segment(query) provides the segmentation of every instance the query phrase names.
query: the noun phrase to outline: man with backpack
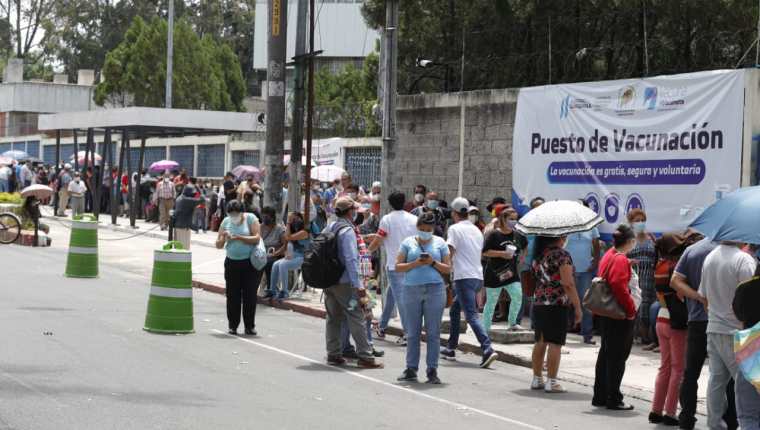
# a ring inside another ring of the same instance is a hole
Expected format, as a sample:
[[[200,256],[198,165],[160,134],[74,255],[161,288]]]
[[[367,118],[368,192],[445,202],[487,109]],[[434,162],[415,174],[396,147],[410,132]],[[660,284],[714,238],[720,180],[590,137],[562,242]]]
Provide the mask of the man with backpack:
[[[356,350],[358,355],[357,366],[363,368],[383,368],[382,364],[375,361],[367,336],[364,309],[368,302],[367,291],[360,278],[359,265],[358,233],[352,223],[357,204],[349,197],[339,197],[334,204],[335,213],[338,219],[326,227],[324,232],[315,239],[305,258],[302,270],[306,283],[316,288],[325,288],[327,363],[333,365],[343,365],[347,360],[342,356],[341,333],[341,324],[346,321],[350,332],[356,343]]]

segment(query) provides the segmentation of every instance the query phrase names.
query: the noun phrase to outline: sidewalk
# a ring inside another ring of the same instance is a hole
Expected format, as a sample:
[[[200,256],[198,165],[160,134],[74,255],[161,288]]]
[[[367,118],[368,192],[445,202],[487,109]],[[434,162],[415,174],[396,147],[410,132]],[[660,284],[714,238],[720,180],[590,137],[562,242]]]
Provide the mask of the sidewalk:
[[[165,243],[168,235],[154,224],[137,220],[137,229],[130,228],[128,218],[118,218],[118,226],[110,226],[110,216],[101,218],[99,257],[102,261],[122,266],[124,270],[142,274],[148,283],[153,263],[153,251]],[[211,293],[224,294],[223,251],[215,249],[216,232],[192,233],[193,271],[193,285]],[[623,383],[623,390],[625,395],[648,401],[652,399],[655,379],[659,365],[659,354],[643,351],[640,346],[634,346],[629,359]],[[593,387],[596,357],[600,346],[590,346],[583,344],[580,336],[570,334],[563,352],[559,378]],[[325,313],[321,298],[321,290],[310,290],[281,303],[261,300],[260,303],[317,317],[324,318]],[[501,344],[493,342],[501,361],[530,368],[532,343]],[[54,248],[66,253],[68,246],[70,220],[63,218],[52,218],[46,216],[51,212],[47,207],[42,211],[46,217],[43,221],[50,225]],[[478,341],[469,330],[460,336],[460,349],[467,352],[480,353]],[[704,400],[706,392],[708,371],[706,365],[699,382],[699,412],[705,414]],[[503,337],[507,325],[502,322],[493,324],[492,333],[494,338]],[[388,331],[389,335],[399,335],[401,331],[399,319],[393,319]],[[373,311],[378,319],[381,308],[379,304]],[[448,309],[444,313],[444,320],[448,320]],[[521,336],[531,338],[531,333],[527,332]],[[378,341],[377,346],[382,349],[384,342]],[[525,321],[522,326],[530,327],[529,321]]]

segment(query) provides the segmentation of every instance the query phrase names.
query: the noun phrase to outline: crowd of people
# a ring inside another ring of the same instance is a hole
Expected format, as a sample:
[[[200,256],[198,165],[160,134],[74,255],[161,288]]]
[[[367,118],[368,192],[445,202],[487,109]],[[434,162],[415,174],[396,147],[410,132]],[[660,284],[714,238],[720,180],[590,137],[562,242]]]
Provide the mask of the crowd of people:
[[[459,197],[449,203],[423,185],[416,186],[411,200],[399,191],[384,195],[380,182],[364,190],[347,173],[331,183],[305,182],[298,191],[302,202],[309,196],[308,218],[302,206],[280,210],[262,205],[262,188],[254,177],[236,178],[229,172],[221,183],[201,182],[179,170],[154,177],[144,172],[132,174],[132,188],[140,187],[140,216],[169,228],[171,211],[177,239],[189,249],[191,232],[218,231],[216,246],[226,250],[225,275],[229,332],[236,335],[242,317],[245,334],[256,335],[255,313],[257,300],[286,300],[294,290],[297,273],[312,243],[328,232],[334,235],[343,272],[337,284],[325,290],[327,363],[341,366],[350,358],[363,368],[378,368],[384,352],[377,349],[372,338],[385,339],[390,318],[397,310],[403,331],[396,343],[406,346],[406,364],[398,381],[417,382],[423,332],[426,339],[425,375],[428,383],[439,384],[438,359],[456,360],[462,312],[482,348],[481,367],[489,367],[497,357],[489,335],[493,323],[505,321],[507,331],[534,331],[532,389],[553,393],[565,392],[559,380],[561,353],[569,332],[578,333],[586,346],[599,344],[592,406],[627,411],[634,407],[624,401],[621,386],[628,358],[634,344],[661,356],[649,422],[692,430],[696,424],[697,381],[709,356],[707,398],[708,428],[760,429],[760,393],[737,369],[732,336],[736,330],[751,327],[760,321],[758,246],[729,242],[715,243],[692,230],[656,236],[647,230],[647,214],[639,208],[627,212],[627,218],[604,243],[597,228],[561,237],[523,236],[515,230],[521,214],[503,198],[494,198],[482,213],[478,202]],[[112,201],[108,194],[93,203],[91,168],[78,173],[65,164],[57,175],[44,167],[34,170],[24,165],[0,168],[0,191],[35,183],[51,184],[56,190],[59,210],[70,206],[75,214],[91,210],[96,202],[107,213]],[[581,303],[596,280],[603,279],[626,317],[620,319],[591,314]],[[103,187],[122,197],[116,200],[119,213],[126,213],[129,178],[113,169],[103,180]],[[264,243],[267,263],[258,270],[249,258],[260,240]],[[441,320],[448,305],[451,327],[447,342],[441,344]],[[381,318],[373,322],[371,308],[383,294]],[[381,218],[380,205],[385,198],[392,210]],[[532,209],[545,202],[540,196],[529,202]],[[283,184],[283,202],[291,191]]]

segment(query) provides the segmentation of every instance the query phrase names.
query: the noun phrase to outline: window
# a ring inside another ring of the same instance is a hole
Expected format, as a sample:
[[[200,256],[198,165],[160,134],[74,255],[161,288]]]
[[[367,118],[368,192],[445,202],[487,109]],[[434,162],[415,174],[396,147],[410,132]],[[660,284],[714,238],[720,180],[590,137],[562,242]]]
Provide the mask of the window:
[[[179,163],[181,169],[185,169],[189,176],[194,176],[194,146],[190,145],[185,146],[169,146],[170,159]]]
[[[231,165],[233,168],[240,165],[250,165],[255,167],[259,167],[260,163],[260,150],[246,150],[244,151],[232,151],[231,156],[232,161]]]
[[[71,144],[60,145],[61,150],[61,154],[60,158],[62,162],[66,163],[70,163],[74,154],[74,146],[75,145]],[[55,146],[53,146],[53,163],[55,159]]]
[[[198,146],[198,169],[197,176],[202,177],[223,177],[225,165],[225,145],[220,144],[218,145],[202,145]]]
[[[24,141],[20,142],[13,142],[12,147],[13,150],[26,152],[26,142],[22,142]]]
[[[1,154],[12,149],[12,143],[8,142],[6,143],[0,143],[0,154]]]
[[[33,157],[38,158],[40,157],[40,142],[38,141],[27,141],[26,144],[26,151],[29,155]]]
[[[360,185],[367,189],[371,187],[372,182],[380,180],[380,175],[382,152],[381,148],[377,147],[363,147],[359,148],[345,148],[345,159],[344,168],[352,177],[353,183]]]

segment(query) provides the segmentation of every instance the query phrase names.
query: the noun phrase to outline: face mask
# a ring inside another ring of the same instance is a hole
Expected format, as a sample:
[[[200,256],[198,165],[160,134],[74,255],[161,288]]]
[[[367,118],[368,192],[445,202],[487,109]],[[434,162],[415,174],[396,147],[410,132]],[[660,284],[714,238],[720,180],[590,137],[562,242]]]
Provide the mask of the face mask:
[[[436,200],[429,200],[426,202],[426,206],[430,209],[437,209],[439,205],[439,202]]]
[[[348,193],[348,198],[349,196],[352,200],[356,200],[357,196],[357,193],[355,193],[351,192],[353,193]]]
[[[371,208],[371,204],[367,203],[363,203],[362,206],[365,209],[369,210]]]
[[[263,215],[262,217],[263,223],[269,225],[273,224],[274,220],[274,219],[272,216],[268,215]]]
[[[380,202],[381,198],[380,194],[374,194],[372,197],[372,201],[375,202]]]
[[[479,221],[479,216],[477,215],[472,215],[468,216],[468,220],[472,223],[475,224]]]
[[[80,181],[79,177],[78,179],[77,177],[75,180],[76,183],[79,183]]]
[[[241,224],[242,222],[242,214],[238,213],[236,214],[229,214],[230,219],[232,223],[237,224]]]
[[[338,192],[342,192],[343,190],[343,186],[339,184],[335,186],[335,187]]]
[[[433,232],[418,230],[418,231],[417,235],[420,240],[424,241],[428,241],[432,239],[433,237]]]
[[[516,226],[518,221],[516,220],[508,220],[507,223],[507,225],[509,228],[514,230]]]
[[[424,195],[422,194],[415,194],[414,197],[415,202],[420,203],[422,203],[424,200]]]
[[[643,233],[646,229],[646,223],[644,222],[636,222],[632,224],[632,228],[634,232],[634,233],[639,234]]]

